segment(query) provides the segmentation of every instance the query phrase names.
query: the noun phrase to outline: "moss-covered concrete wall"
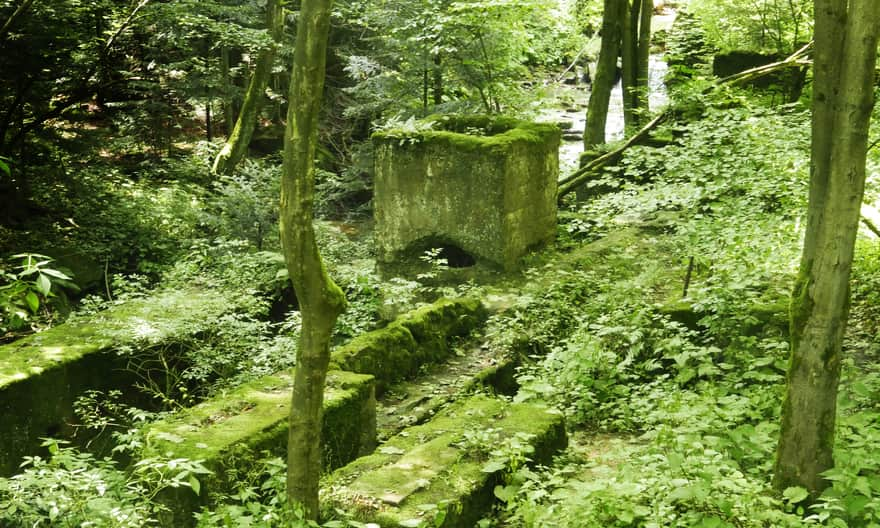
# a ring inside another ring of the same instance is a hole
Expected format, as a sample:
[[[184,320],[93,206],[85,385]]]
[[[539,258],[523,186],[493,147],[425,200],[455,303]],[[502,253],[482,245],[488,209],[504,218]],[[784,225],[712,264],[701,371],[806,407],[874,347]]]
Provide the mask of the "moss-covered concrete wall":
[[[478,394],[460,401],[445,409],[426,424],[408,428],[406,433],[389,439],[380,450],[368,456],[360,458],[326,477],[323,483],[323,508],[329,513],[338,509],[363,522],[372,522],[384,527],[416,526],[421,519],[425,526],[441,526],[445,528],[471,528],[489,510],[494,501],[493,488],[501,482],[500,471],[486,468],[487,454],[509,438],[516,436],[534,448],[529,457],[535,463],[547,464],[567,443],[563,416],[541,405],[529,403],[511,404],[503,399]],[[423,510],[428,503],[446,509],[445,518],[438,524]],[[480,430],[485,434],[482,441],[475,440]]]
[[[478,298],[444,299],[402,315],[386,327],[358,336],[347,344],[333,351],[330,363],[336,368],[375,376],[378,390],[382,390],[395,381],[415,375],[423,365],[438,362],[450,356],[452,349],[450,342],[453,338],[466,335],[485,321],[488,313]]]
[[[374,202],[379,262],[390,263],[436,245],[454,244],[480,260],[508,269],[515,268],[519,258],[529,250],[554,240],[556,221],[556,196],[560,131],[555,125],[529,123],[504,118],[439,116],[431,118],[434,129],[415,132],[395,130],[374,134],[376,176]]]
[[[234,493],[237,477],[251,471],[256,460],[267,454],[284,458],[287,450],[288,422],[293,381],[292,373],[279,373],[243,385],[226,394],[207,401],[149,426],[146,431],[146,444],[142,452],[143,457],[162,456],[204,461],[204,465],[214,473],[201,477],[201,489],[198,495],[188,488],[168,490],[161,498],[170,511],[162,517],[162,526],[182,527],[192,525],[192,513],[209,504],[211,493]],[[331,471],[372,450],[376,441],[375,394],[372,376],[332,370],[328,375],[324,399],[322,436],[324,453],[324,467]]]
[[[154,345],[179,337],[181,333],[197,333],[199,328],[230,310],[228,303],[222,296],[208,292],[187,291],[161,293],[155,296],[117,306],[100,313],[90,320],[64,324],[0,347],[0,469],[0,475],[7,476],[16,472],[23,456],[41,454],[40,437],[70,437],[71,423],[75,423],[73,402],[87,390],[121,389],[129,403],[141,403],[142,397],[134,387],[135,377],[126,370],[126,361],[115,352],[119,346],[142,344]]]

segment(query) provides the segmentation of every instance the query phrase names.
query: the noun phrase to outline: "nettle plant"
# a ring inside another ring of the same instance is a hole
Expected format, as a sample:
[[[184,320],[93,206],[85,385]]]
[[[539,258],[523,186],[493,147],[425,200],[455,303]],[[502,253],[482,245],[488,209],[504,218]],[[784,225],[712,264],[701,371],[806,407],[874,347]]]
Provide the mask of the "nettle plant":
[[[62,289],[75,292],[78,288],[70,275],[52,265],[55,260],[42,254],[24,253],[11,256],[9,263],[0,267],[0,321],[0,330],[3,334],[35,329],[43,322],[50,321],[53,315],[49,301],[56,296],[56,292]]]
[[[210,472],[198,460],[153,458],[141,460],[129,471],[120,471],[110,458],[98,459],[90,454],[80,452],[55,439],[44,442],[50,453],[48,460],[38,456],[25,458],[23,472],[10,478],[0,478],[0,525],[11,528],[29,528],[37,526],[77,527],[96,526],[111,528],[139,528],[158,524],[156,518],[164,508],[156,498],[163,489],[187,487],[199,492],[199,477]]]

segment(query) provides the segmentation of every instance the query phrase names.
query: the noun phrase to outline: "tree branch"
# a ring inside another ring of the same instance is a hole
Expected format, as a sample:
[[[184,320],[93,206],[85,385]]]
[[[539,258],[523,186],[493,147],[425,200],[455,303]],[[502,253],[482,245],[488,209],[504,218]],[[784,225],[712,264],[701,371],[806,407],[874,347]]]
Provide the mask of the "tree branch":
[[[607,165],[615,163],[620,159],[625,151],[645,138],[654,130],[671,117],[672,113],[671,108],[667,108],[662,111],[651,121],[632,136],[621,146],[593,160],[570,175],[560,180],[557,196],[557,200],[572,192],[579,186],[588,180],[592,174]],[[812,41],[781,61],[754,68],[720,79],[702,93],[708,94],[725,85],[737,85],[786,68],[803,66],[812,63],[805,57],[813,45]]]
[[[870,220],[866,217],[862,216],[861,220],[866,227],[871,231],[880,239],[880,229]]]
[[[31,6],[35,0],[24,0],[19,6],[0,28],[0,41],[4,41],[12,25],[18,17],[25,13]]]

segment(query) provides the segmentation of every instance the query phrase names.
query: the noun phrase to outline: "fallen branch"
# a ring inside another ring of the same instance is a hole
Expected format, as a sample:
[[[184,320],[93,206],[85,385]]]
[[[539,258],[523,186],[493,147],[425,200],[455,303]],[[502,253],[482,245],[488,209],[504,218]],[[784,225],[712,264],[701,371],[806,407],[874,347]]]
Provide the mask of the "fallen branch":
[[[861,219],[862,221],[868,229],[874,233],[879,239],[880,237],[880,230],[872,221],[867,218],[863,216]]]
[[[571,192],[580,185],[590,178],[592,173],[606,165],[616,163],[622,156],[623,152],[643,139],[671,116],[671,110],[667,109],[658,114],[655,118],[627,140],[623,145],[591,161],[590,162],[559,182],[558,199]]]
[[[651,121],[627,140],[623,145],[591,161],[568,176],[560,180],[557,195],[557,200],[561,200],[565,196],[590,179],[593,173],[606,166],[617,162],[626,150],[638,143],[669,118],[673,113],[668,107],[663,110]],[[741,84],[782,69],[807,65],[811,63],[806,57],[813,44],[812,41],[784,60],[750,69],[721,79],[702,92],[707,95],[723,86]]]

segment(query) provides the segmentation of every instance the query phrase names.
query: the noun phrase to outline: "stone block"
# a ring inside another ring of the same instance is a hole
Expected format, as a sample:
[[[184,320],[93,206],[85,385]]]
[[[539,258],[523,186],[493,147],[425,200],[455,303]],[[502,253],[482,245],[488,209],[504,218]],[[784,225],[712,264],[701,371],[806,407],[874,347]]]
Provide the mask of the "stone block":
[[[0,477],[16,473],[23,456],[42,454],[41,437],[69,438],[73,432],[71,424],[76,422],[73,406],[76,399],[88,390],[122,390],[127,404],[149,405],[147,398],[134,388],[137,379],[127,368],[127,361],[116,352],[119,347],[140,345],[153,346],[179,338],[183,334],[192,335],[230,309],[228,303],[222,296],[208,292],[189,291],[185,292],[166,292],[113,307],[86,321],[70,322],[0,347],[0,415],[4,424],[0,431]]]
[[[393,382],[415,375],[423,365],[442,361],[452,353],[450,342],[453,338],[466,335],[485,321],[488,313],[478,299],[442,299],[431,304],[402,315],[385,327],[358,336],[345,345],[334,350],[331,357],[331,364],[336,368],[375,376],[377,388],[380,392]]]
[[[373,141],[376,148],[376,171],[374,205],[376,221],[376,235],[380,264],[388,264],[414,257],[433,247],[454,246],[475,257],[477,261],[505,269],[516,269],[519,258],[529,250],[552,241],[555,235],[556,193],[558,174],[558,154],[561,132],[556,125],[530,123],[502,117],[472,116],[435,116],[426,120],[433,123],[431,128],[418,131],[392,130],[374,134]],[[511,220],[509,212],[527,207],[533,212],[533,216]]]
[[[502,482],[500,470],[487,466],[487,453],[508,439],[514,438],[533,447],[532,463],[548,463],[554,454],[567,445],[563,416],[541,405],[528,403],[512,404],[502,399],[483,395],[476,395],[460,401],[444,410],[427,423],[413,427],[390,439],[373,454],[359,459],[331,474],[323,483],[323,507],[328,513],[338,508],[361,522],[372,522],[384,526],[416,526],[420,520],[427,526],[441,526],[445,528],[470,528],[490,509],[494,499],[493,489]],[[433,505],[446,511],[441,524],[435,524],[435,510],[426,509],[424,505]],[[484,432],[489,444],[480,445],[475,432]]]
[[[192,513],[210,503],[210,493],[231,493],[235,490],[236,476],[248,472],[257,460],[267,455],[285,458],[287,450],[288,425],[293,377],[292,373],[279,373],[243,385],[228,393],[209,400],[148,426],[142,457],[161,456],[199,460],[214,473],[202,477],[199,495],[189,488],[169,489],[160,498],[170,509],[162,518],[162,525],[177,527],[192,525]],[[332,370],[328,375],[325,393],[322,433],[324,468],[335,469],[372,450],[376,441],[375,394],[372,376]]]

